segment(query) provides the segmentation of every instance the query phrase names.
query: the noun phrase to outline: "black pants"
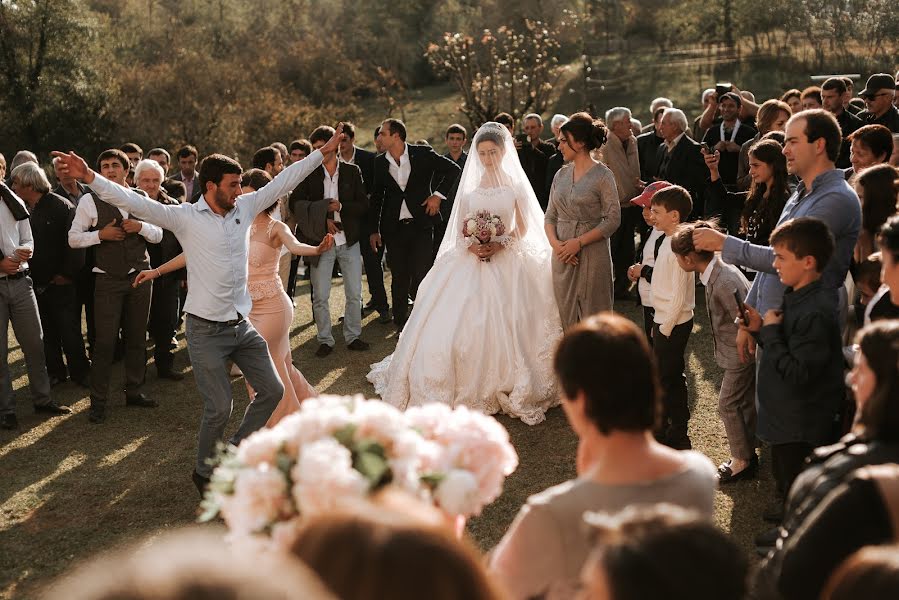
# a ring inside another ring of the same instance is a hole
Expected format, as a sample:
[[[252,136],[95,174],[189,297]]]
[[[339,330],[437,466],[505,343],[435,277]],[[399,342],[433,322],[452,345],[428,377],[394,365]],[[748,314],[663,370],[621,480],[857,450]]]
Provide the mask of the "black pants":
[[[644,330],[651,347],[653,346],[653,340],[652,333],[654,326],[654,310],[652,307],[642,306],[643,313],[644,325]]]
[[[180,281],[170,275],[166,275],[155,280],[153,286],[148,325],[148,330],[154,343],[154,358],[158,373],[165,373],[172,370],[174,359],[173,353],[175,346],[172,341],[178,326],[179,317],[180,289]]]
[[[611,237],[610,244],[614,275],[614,288],[616,295],[626,293],[631,281],[627,278],[627,270],[635,261],[636,248],[634,242],[635,233],[640,230],[640,224],[645,223],[642,217],[642,208],[633,205],[626,207],[621,207],[621,222],[619,227]]]
[[[685,351],[693,325],[692,319],[685,323],[675,326],[668,337],[662,336],[657,323],[653,329],[653,350],[656,358],[662,390],[662,442],[673,447],[681,449],[690,447],[690,441],[687,432],[689,417],[687,382],[685,372]]]
[[[291,300],[294,299],[296,291],[296,282],[299,264],[302,257],[294,255],[291,260],[286,292]]]
[[[794,481],[804,467],[805,459],[814,451],[814,446],[805,442],[791,442],[793,443],[771,444],[772,471],[775,482],[776,492],[780,498],[785,500]]]
[[[75,283],[66,285],[55,285],[39,286],[35,288],[43,333],[43,344],[48,375],[63,381],[69,375],[74,381],[86,381],[90,371],[90,365],[88,361],[81,331],[80,310]],[[63,352],[65,353],[66,363],[63,362]]]
[[[436,260],[437,253],[442,242],[446,229],[447,224],[445,220],[442,220],[440,223],[435,225],[433,235],[433,250],[434,260]]]
[[[84,308],[84,316],[86,324],[86,329],[88,348],[93,351],[95,336],[94,297],[94,291],[96,274],[88,270],[80,272],[75,283],[76,287],[76,294],[78,305],[78,312],[79,327],[80,329],[81,309],[82,305]]]
[[[392,284],[391,291],[395,321],[400,327],[405,324],[408,314],[408,298],[415,299],[419,285],[427,273],[433,263],[433,229],[420,229],[413,223],[399,224],[396,231],[392,233],[386,241],[389,263],[392,273]]]
[[[365,275],[368,283],[369,292],[371,297],[371,304],[373,309],[379,312],[386,312],[389,308],[384,281],[382,265],[382,261],[384,254],[384,246],[379,247],[376,253],[372,249],[369,240],[369,231],[363,226],[363,234],[360,240],[360,248]]]

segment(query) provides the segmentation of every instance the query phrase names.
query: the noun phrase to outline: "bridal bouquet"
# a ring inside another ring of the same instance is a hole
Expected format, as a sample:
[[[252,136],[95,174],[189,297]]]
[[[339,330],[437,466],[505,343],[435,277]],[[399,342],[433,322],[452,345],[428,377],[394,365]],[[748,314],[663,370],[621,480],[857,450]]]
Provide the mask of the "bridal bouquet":
[[[471,240],[472,243],[488,244],[495,237],[505,235],[505,226],[500,217],[485,210],[480,210],[475,212],[466,214],[462,224],[462,237]],[[488,263],[490,258],[482,259]]]
[[[300,518],[355,504],[388,483],[434,505],[450,516],[477,514],[500,495],[505,478],[515,470],[519,461],[506,431],[495,419],[463,407],[452,409],[438,402],[401,412],[389,404],[357,397],[322,396],[305,400],[299,411],[284,418],[275,427],[254,432],[238,446],[226,449],[213,473],[203,504],[202,522],[221,515],[234,538],[253,539],[277,545],[284,543]]]

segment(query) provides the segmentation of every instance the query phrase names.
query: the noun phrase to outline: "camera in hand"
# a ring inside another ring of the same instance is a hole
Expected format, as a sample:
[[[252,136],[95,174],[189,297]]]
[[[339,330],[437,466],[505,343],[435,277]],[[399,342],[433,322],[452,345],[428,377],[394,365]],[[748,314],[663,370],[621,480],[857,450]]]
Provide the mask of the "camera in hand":
[[[716,96],[719,98],[726,93],[731,92],[733,87],[731,83],[724,83],[720,82],[716,84],[715,88]]]
[[[529,138],[528,134],[522,133],[521,134],[517,134],[515,137],[516,141],[520,142],[521,144],[525,144],[529,143]]]

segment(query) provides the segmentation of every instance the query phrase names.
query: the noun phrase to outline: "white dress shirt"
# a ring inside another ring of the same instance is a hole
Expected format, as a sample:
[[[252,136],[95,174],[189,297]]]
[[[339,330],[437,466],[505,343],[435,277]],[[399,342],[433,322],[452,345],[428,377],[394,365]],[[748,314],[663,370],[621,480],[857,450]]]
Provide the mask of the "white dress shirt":
[[[408,144],[404,144],[404,150],[398,164],[388,151],[385,155],[388,161],[389,173],[404,192],[411,172],[411,166],[408,149]],[[412,219],[413,217],[407,206],[405,198],[401,205],[399,216],[399,220]]]
[[[106,224],[98,224],[98,214],[93,196],[87,193],[78,202],[74,218],[68,234],[68,243],[71,248],[85,248],[100,244],[99,230],[91,231],[92,226],[102,228]],[[162,240],[163,232],[161,228],[150,223],[142,222],[139,233],[148,243],[158,243]],[[116,207],[124,220],[129,218],[129,213],[120,207]],[[105,273],[102,269],[95,267],[91,270],[95,273]],[[132,268],[128,273],[135,272]],[[111,182],[112,185],[118,185]]]
[[[324,164],[321,167],[324,173],[324,198],[337,200],[339,204],[338,182],[339,174],[339,162],[336,168],[332,178]],[[338,233],[334,234],[334,242],[335,246],[347,245],[346,236],[345,232],[341,229]],[[335,223],[341,223],[340,211],[333,211],[333,219]]]
[[[0,201],[0,250],[2,250],[2,257],[14,257],[16,248],[26,247],[34,249],[34,243],[29,218],[17,222],[12,213],[4,202]],[[19,266],[18,271],[22,271],[28,268],[28,261],[22,261]],[[25,204],[16,195],[16,198],[25,209]],[[6,273],[0,273],[0,278],[7,278]]]
[[[247,287],[248,231],[255,217],[279,198],[292,190],[313,171],[321,165],[323,155],[317,150],[305,158],[287,167],[262,189],[239,196],[233,209],[222,217],[212,211],[202,195],[195,204],[164,205],[113,183],[98,175],[90,186],[104,201],[129,211],[136,216],[171,231],[182,246],[187,262],[188,293],[184,311],[198,317],[214,321],[229,321],[249,314],[252,304]]]
[[[695,304],[695,278],[693,272],[687,272],[680,268],[675,255],[671,249],[671,238],[666,236],[660,247],[654,268],[651,286],[653,307],[655,311],[654,322],[659,325],[660,331],[665,337],[669,336],[676,325],[683,324],[693,318],[693,311]]]

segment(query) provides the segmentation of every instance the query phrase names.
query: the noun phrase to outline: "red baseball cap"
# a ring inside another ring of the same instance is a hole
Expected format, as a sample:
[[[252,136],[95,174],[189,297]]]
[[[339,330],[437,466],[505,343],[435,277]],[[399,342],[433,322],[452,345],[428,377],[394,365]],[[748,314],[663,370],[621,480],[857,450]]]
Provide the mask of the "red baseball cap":
[[[666,181],[656,181],[647,185],[640,195],[630,200],[630,202],[642,208],[650,207],[652,197],[660,190],[675,185]]]

